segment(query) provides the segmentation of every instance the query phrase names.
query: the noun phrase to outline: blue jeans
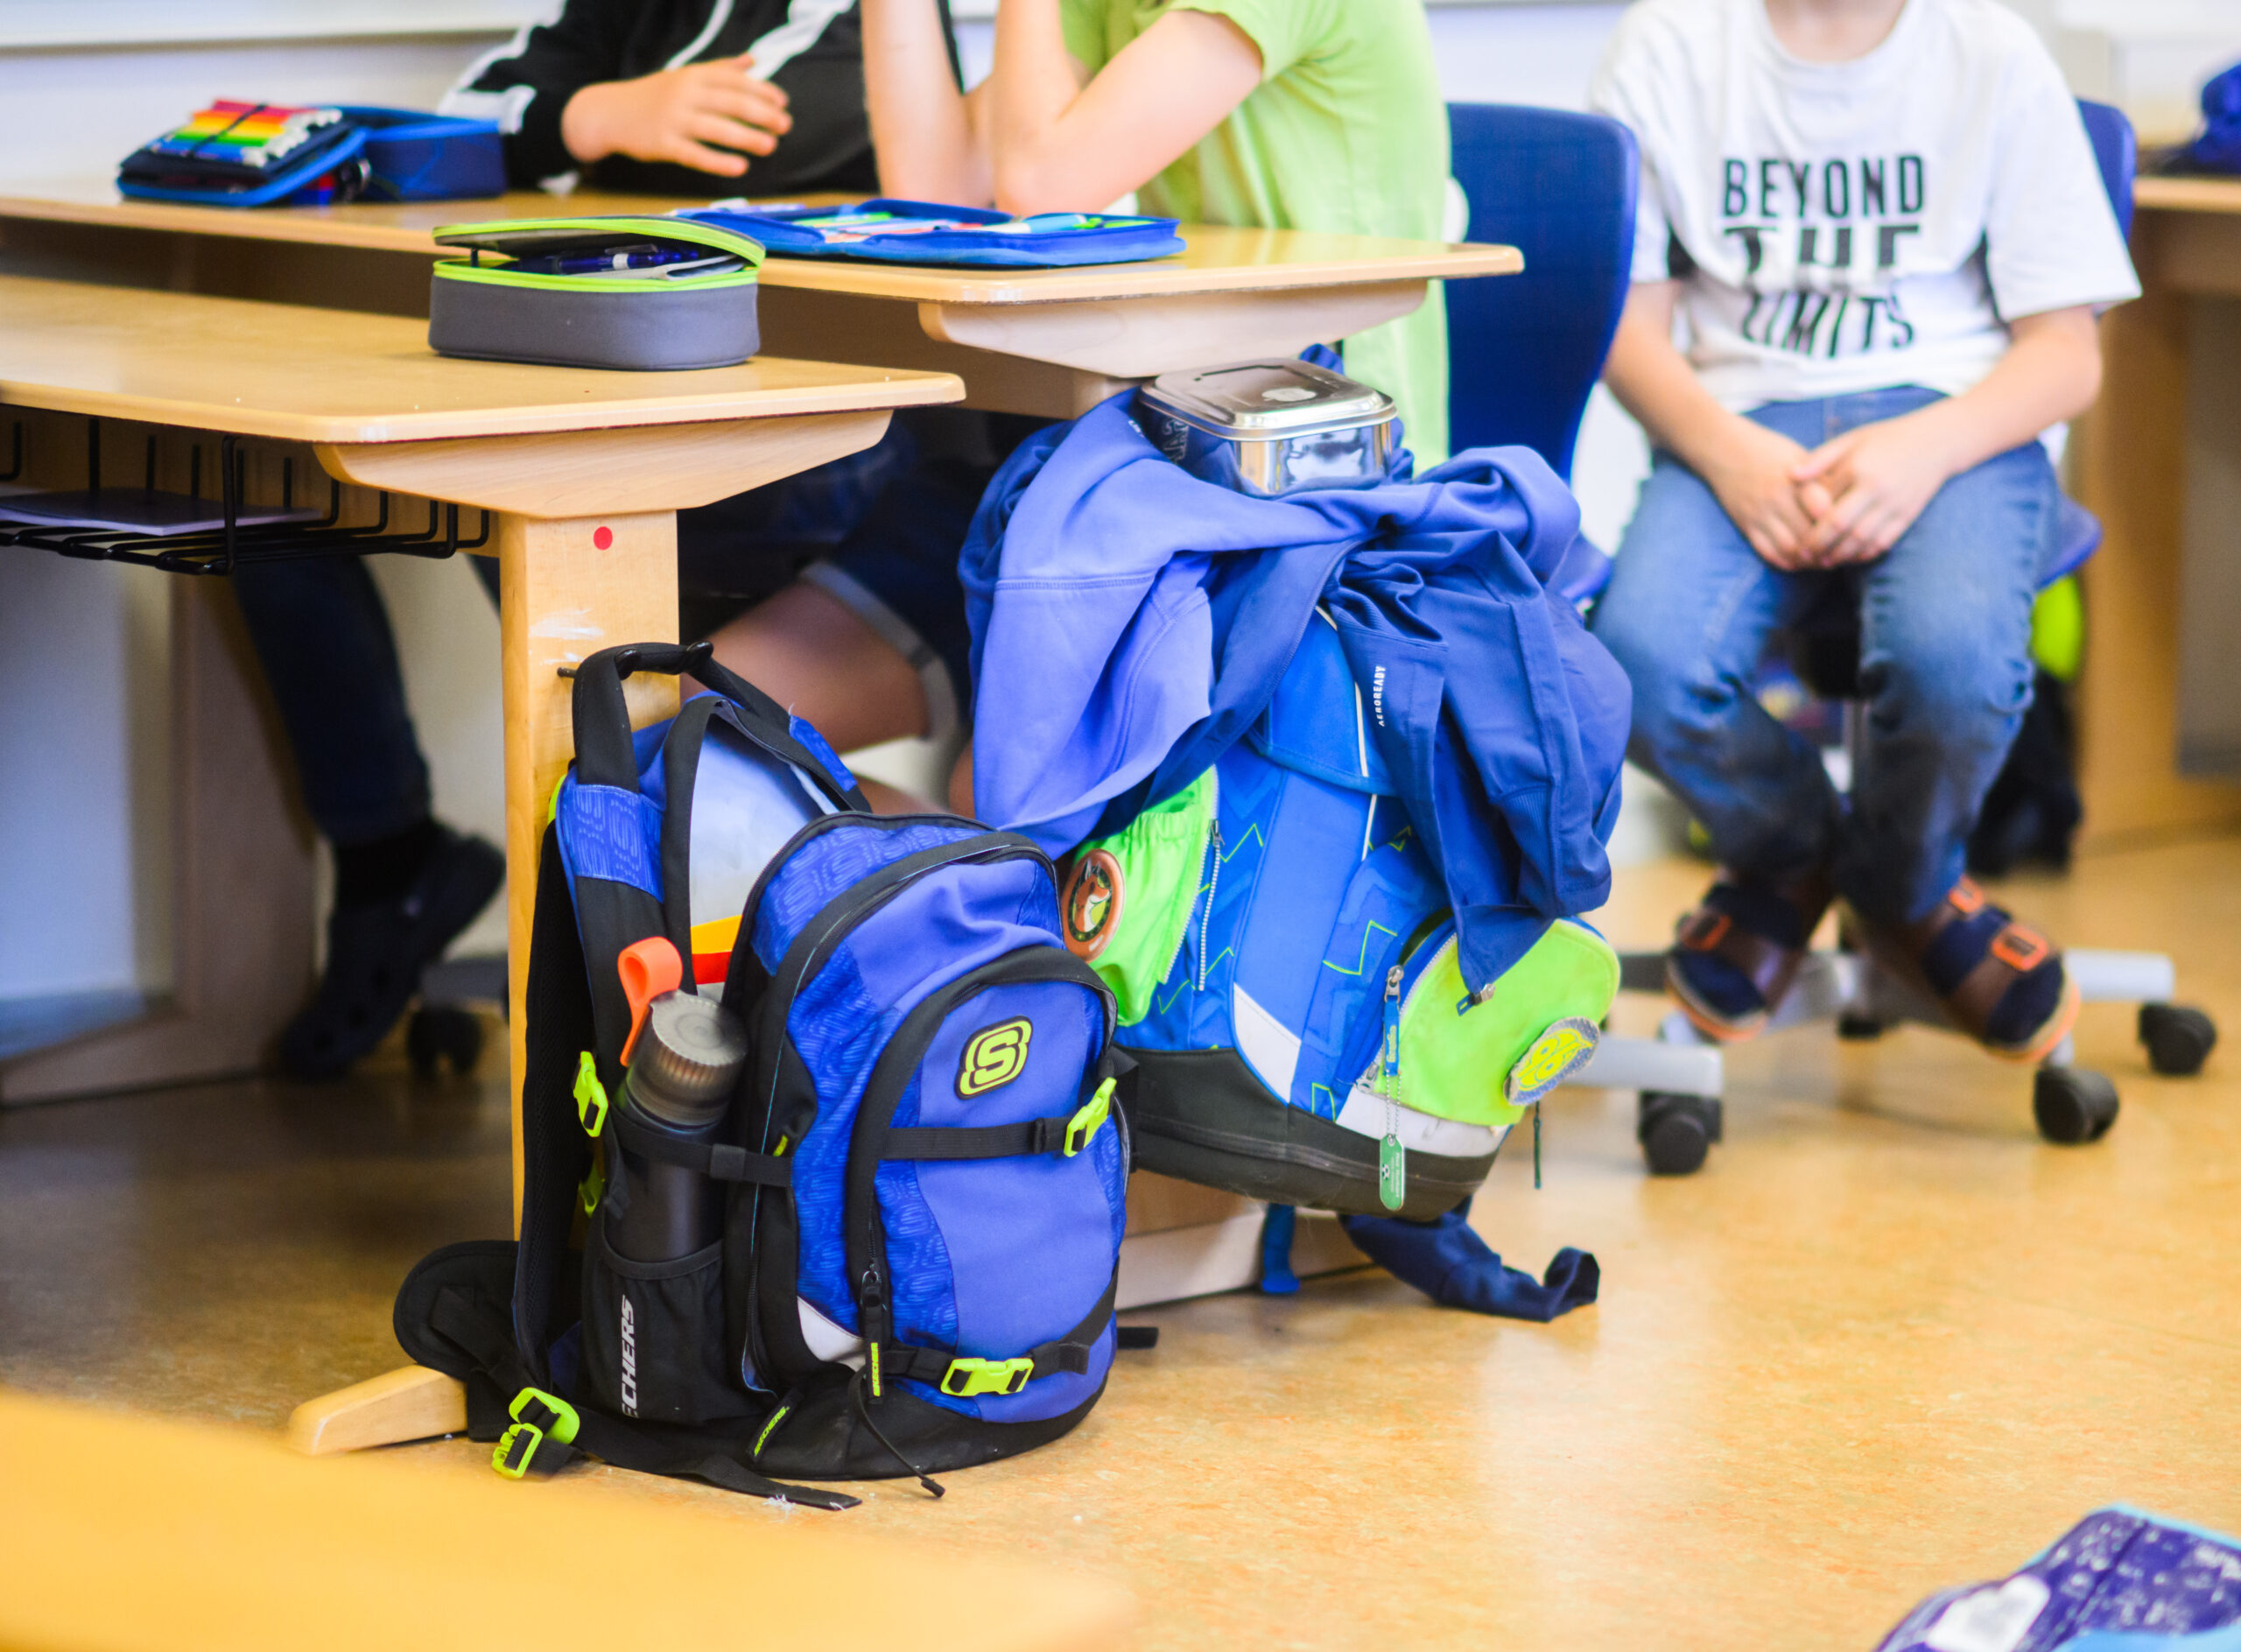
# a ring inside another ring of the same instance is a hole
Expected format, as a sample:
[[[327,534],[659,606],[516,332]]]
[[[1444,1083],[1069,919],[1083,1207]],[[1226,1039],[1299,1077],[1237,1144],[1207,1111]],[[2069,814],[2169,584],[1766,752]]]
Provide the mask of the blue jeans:
[[[1866,917],[1900,924],[1922,918],[1964,872],[1966,838],[2031,699],[2030,618],[2044,548],[2055,526],[2059,494],[2048,456],[2034,440],[1951,479],[1884,558],[1845,569],[1781,573],[1759,559],[1704,482],[1670,454],[1658,453],[1591,627],[1626,671],[1635,695],[1629,756],[1673,790],[1704,824],[1721,863],[1742,875],[1778,880],[1825,868],[1844,898]],[[1858,612],[1865,726],[1848,807],[1830,784],[1816,747],[1767,714],[1752,692],[1756,671],[1773,633],[1840,602]],[[1767,404],[1750,417],[1810,448],[1859,425],[1895,417],[1939,398],[1935,391],[1905,387],[1838,397]]]

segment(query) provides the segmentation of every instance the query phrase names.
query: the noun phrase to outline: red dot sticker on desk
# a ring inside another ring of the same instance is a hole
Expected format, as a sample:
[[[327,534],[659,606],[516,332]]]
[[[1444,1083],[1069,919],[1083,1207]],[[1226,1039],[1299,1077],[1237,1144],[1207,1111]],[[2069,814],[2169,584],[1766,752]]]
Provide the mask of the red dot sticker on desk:
[[[611,547],[614,540],[612,530],[603,525],[595,529],[593,537],[593,542],[596,549],[603,551]]]

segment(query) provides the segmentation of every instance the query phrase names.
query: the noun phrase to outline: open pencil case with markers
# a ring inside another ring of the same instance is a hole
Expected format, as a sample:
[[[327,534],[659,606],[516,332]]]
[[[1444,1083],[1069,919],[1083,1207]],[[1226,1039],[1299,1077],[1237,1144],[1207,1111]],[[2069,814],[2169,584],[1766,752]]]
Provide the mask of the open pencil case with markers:
[[[438,261],[432,275],[429,342],[440,354],[518,362],[636,370],[674,370],[737,365],[760,348],[755,277],[765,253],[756,240],[723,226],[652,214],[512,221],[446,227],[434,232],[437,244],[464,255]]]
[[[910,264],[1008,267],[1065,267],[1141,261],[1179,254],[1185,248],[1174,219],[1105,214],[1057,213],[1020,217],[987,209],[877,197],[854,206],[756,208],[745,201],[726,202],[676,214],[685,221],[728,228],[762,242],[774,256],[845,258]]]

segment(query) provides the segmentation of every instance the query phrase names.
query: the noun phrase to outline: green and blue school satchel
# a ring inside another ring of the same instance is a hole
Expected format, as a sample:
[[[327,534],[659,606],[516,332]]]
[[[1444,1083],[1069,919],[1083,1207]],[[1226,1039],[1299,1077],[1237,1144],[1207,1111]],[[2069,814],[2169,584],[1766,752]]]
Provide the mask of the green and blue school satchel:
[[[817,731],[711,661],[706,644],[604,650],[582,662],[573,688],[577,760],[558,790],[544,845],[530,946],[519,1243],[448,1248],[418,1267],[398,1296],[397,1332],[412,1356],[469,1382],[471,1425],[499,1441],[501,1473],[547,1474],[583,1452],[622,1466],[830,1508],[854,1501],[776,1480],[881,1478],[952,1470],[1025,1451],[1073,1428],[1101,1395],[1117,1340],[1113,1305],[1128,1151],[1113,1093],[1111,994],[1060,942],[1055,873],[1033,843],[950,816],[877,817]],[[746,1051],[711,1138],[683,1142],[633,1120],[638,1038],[658,997],[636,969],[666,955],[677,990],[714,1000]],[[628,1194],[660,1165],[702,1180],[721,1202],[715,1238],[674,1256],[633,1253]],[[709,688],[667,722],[632,734],[620,682],[643,671],[690,673]]]
[[[493,123],[373,106],[303,107],[220,100],[126,158],[118,171],[119,193],[134,199],[235,207],[334,204],[362,197],[394,200],[453,199],[500,194],[505,188],[502,137]]]
[[[780,257],[847,258],[924,264],[1010,267],[1064,267],[1139,261],[1171,256],[1184,250],[1176,220],[1106,214],[1058,213],[1017,217],[995,210],[877,197],[851,207],[754,207],[743,201],[680,213],[690,220],[720,225],[755,239]]]
[[[1478,1191],[1510,1126],[1591,1056],[1619,976],[1612,948],[1588,925],[1562,917],[1486,993],[1465,986],[1448,893],[1367,728],[1371,716],[1329,616],[1318,609],[1269,704],[1246,735],[1183,791],[1071,856],[1064,905],[1069,943],[1115,988],[1122,1023],[1117,1039],[1136,1067],[1124,1093],[1138,1167],[1278,1203],[1428,1220],[1451,1211]]]

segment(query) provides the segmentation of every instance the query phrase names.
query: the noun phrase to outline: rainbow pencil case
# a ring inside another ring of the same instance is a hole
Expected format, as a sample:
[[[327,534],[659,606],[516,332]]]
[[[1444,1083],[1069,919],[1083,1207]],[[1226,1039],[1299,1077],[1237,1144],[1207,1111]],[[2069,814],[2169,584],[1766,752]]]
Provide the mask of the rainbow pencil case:
[[[345,106],[312,108],[221,100],[128,157],[118,170],[119,192],[133,199],[237,207],[331,204],[362,197],[397,200],[467,198],[502,193],[505,185],[502,138],[493,123],[390,109]]]

